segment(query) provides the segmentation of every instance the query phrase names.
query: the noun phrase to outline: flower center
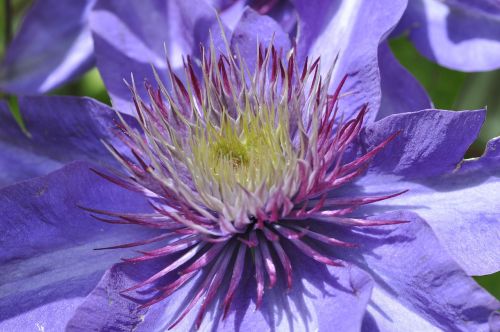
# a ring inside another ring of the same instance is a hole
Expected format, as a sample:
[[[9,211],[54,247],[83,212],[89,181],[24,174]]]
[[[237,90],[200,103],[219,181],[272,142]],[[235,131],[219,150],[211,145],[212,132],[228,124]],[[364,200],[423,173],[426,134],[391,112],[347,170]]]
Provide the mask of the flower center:
[[[211,160],[213,163],[211,169],[214,175],[217,176],[224,172],[224,169],[231,167],[236,170],[247,169],[249,165],[249,152],[246,140],[242,142],[239,137],[225,137],[221,135],[215,139],[209,147],[211,155]]]
[[[222,200],[226,202],[234,202],[234,189],[254,192],[262,186],[268,191],[276,183],[278,179],[282,179],[287,170],[295,167],[297,157],[292,145],[287,126],[288,120],[281,109],[277,115],[275,110],[264,107],[257,107],[242,114],[234,120],[225,111],[219,120],[206,119],[208,123],[205,127],[195,130],[191,137],[190,146],[192,153],[192,162],[190,170],[198,190],[212,195],[226,191],[231,187],[233,192],[227,195],[220,195]]]
[[[167,297],[199,274],[200,281],[188,304],[171,325],[175,326],[201,300],[202,305],[198,313],[196,325],[200,325],[208,307],[217,297],[222,300],[225,316],[244,274],[254,275],[256,280],[256,307],[261,304],[266,283],[271,289],[279,279],[292,288],[292,256],[300,253],[322,264],[342,266],[328,247],[335,246],[351,247],[355,245],[338,239],[327,228],[376,226],[402,222],[348,217],[350,213],[362,205],[390,198],[401,193],[375,197],[336,197],[334,190],[351,182],[365,171],[371,159],[396,136],[391,136],[372,150],[349,162],[345,161],[344,153],[359,135],[367,108],[363,107],[356,118],[338,121],[339,96],[347,76],[342,79],[333,95],[329,93],[330,74],[320,78],[319,59],[311,63],[306,60],[300,71],[293,53],[283,60],[273,46],[265,50],[259,47],[255,73],[247,73],[244,62],[237,63],[227,45],[227,54],[217,58],[215,50],[203,51],[201,62],[201,82],[195,74],[191,60],[187,59],[185,66],[187,81],[183,82],[169,69],[172,87],[169,91],[158,79],[159,89],[146,85],[150,100],[149,104],[142,100],[133,84],[132,89],[141,131],[136,130],[123,121],[124,141],[136,159],[132,161],[110,146],[111,151],[129,173],[123,178],[102,175],[128,189],[144,193],[155,210],[152,214],[123,214],[90,209],[94,214],[104,214],[118,219],[104,221],[133,224],[163,230],[164,234],[148,240],[111,247],[120,248],[166,241],[161,248],[141,252],[142,255],[125,261],[137,262],[171,256],[165,268],[126,291],[131,291],[157,282],[169,273],[172,277],[172,283],[159,286],[157,295],[142,307],[147,307]],[[229,283],[223,283],[225,276],[231,276]]]

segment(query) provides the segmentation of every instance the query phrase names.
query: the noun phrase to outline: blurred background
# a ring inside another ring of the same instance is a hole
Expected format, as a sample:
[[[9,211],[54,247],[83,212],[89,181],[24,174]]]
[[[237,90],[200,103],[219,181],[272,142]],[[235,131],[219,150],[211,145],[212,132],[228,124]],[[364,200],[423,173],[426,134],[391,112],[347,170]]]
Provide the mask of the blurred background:
[[[467,158],[479,157],[483,152],[486,144],[489,139],[500,135],[500,70],[477,73],[466,73],[449,70],[429,61],[418,53],[414,47],[404,36],[390,41],[390,46],[398,60],[416,77],[429,93],[436,108],[458,110],[478,109],[487,106],[488,110],[486,122],[482,129],[479,137],[466,154]],[[0,60],[2,57],[5,49],[17,29],[25,11],[31,4],[31,0],[2,0],[0,11]],[[68,84],[50,93],[56,95],[89,96],[110,105],[110,101],[98,71],[94,68],[79,79]],[[493,275],[475,278],[480,284],[500,299],[500,272]],[[9,100],[13,114],[22,126],[22,118],[19,113],[15,97],[0,94],[0,98]],[[8,10],[12,15],[6,15]]]

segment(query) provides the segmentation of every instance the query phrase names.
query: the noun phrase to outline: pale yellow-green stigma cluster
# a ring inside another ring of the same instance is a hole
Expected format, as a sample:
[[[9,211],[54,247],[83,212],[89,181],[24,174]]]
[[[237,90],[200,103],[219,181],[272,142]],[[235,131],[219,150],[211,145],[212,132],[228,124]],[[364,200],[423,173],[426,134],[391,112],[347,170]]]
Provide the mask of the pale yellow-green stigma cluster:
[[[253,109],[249,102],[246,110],[236,110],[240,115],[233,120],[227,112],[221,113],[221,118],[214,124],[211,119],[206,119],[208,123],[203,127],[195,131],[190,138],[190,146],[192,153],[192,162],[189,166],[193,179],[198,191],[209,192],[230,205],[236,205],[240,197],[245,191],[254,193],[258,191],[269,192],[277,184],[283,183],[297,168],[297,150],[293,147],[288,124],[289,120],[287,110],[278,104],[278,109],[268,108],[265,104]]]

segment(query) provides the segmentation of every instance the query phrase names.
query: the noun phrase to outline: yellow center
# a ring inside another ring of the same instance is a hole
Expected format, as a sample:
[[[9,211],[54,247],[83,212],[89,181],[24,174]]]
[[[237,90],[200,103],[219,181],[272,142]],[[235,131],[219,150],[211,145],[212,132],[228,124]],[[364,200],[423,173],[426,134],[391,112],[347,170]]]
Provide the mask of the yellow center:
[[[252,192],[264,186],[267,190],[290,169],[295,165],[297,157],[292,145],[289,133],[288,118],[281,109],[277,112],[266,107],[261,107],[258,111],[251,110],[240,113],[237,119],[232,119],[225,111],[215,125],[212,121],[194,132],[191,138],[192,163],[191,172],[194,176],[196,185],[201,189],[222,192],[240,187]]]

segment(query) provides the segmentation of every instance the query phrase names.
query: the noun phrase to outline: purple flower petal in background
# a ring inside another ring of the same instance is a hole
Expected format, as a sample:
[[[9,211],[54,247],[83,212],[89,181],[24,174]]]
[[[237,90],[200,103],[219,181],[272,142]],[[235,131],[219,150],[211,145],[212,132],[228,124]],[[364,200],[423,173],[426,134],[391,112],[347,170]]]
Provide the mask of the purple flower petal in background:
[[[44,93],[82,74],[93,66],[93,45],[88,24],[88,17],[95,0],[60,1],[56,0],[37,0],[27,14],[16,36],[7,49],[4,59],[0,62],[0,91],[15,94],[35,94]]]
[[[425,57],[443,66],[456,70],[469,72],[474,71],[485,71],[500,68],[500,2],[492,0],[451,0],[447,1],[431,0],[409,0],[407,9],[397,29],[397,33],[408,32],[409,37],[416,47]]]
[[[129,0],[107,1],[97,1],[91,16],[90,23],[93,35],[98,68],[112,100],[113,106],[123,112],[133,113],[133,106],[130,102],[130,91],[124,83],[124,80],[130,81],[131,74],[140,80],[147,79],[154,81],[151,66],[157,68],[159,73],[164,73],[167,67],[166,57],[174,69],[182,67],[182,55],[199,55],[199,49],[200,43],[208,44],[210,28],[215,35],[220,30],[217,22],[215,10],[203,1],[155,1],[139,2]],[[141,93],[146,93],[141,83],[138,87]]]
[[[256,45],[261,44],[266,48],[272,42],[276,49],[284,53],[288,52],[291,46],[291,42],[288,34],[270,17],[261,15],[249,8],[246,8],[234,29],[230,40],[231,48],[245,59],[246,64],[250,72],[254,72],[257,59]]]
[[[91,24],[93,32],[98,67],[116,108],[123,112],[133,112],[129,97],[130,92],[124,84],[123,79],[129,80],[131,72],[137,78],[154,80],[151,70],[151,64],[161,71],[166,67],[163,44],[166,43],[167,54],[174,70],[182,65],[181,55],[199,56],[199,43],[208,44],[208,28],[218,32],[215,14],[203,1],[194,3],[188,1],[178,5],[150,2],[150,7],[127,2],[102,1],[97,3],[91,17]],[[338,84],[345,73],[357,73],[357,79],[348,81],[349,85],[346,90],[355,95],[344,108],[351,108],[352,115],[365,99],[371,101],[369,119],[374,119],[379,108],[381,91],[377,55],[378,45],[398,22],[406,6],[406,1],[391,2],[387,4],[367,1],[343,1],[338,3],[322,2],[312,6],[305,2],[297,1],[294,5],[298,15],[298,59],[301,64],[307,55],[311,57],[322,55],[323,74],[338,55],[338,64],[334,76],[333,85]],[[283,40],[282,35],[289,31],[280,29],[278,24],[269,16],[260,17],[254,12],[247,10],[247,14],[242,15],[239,22],[235,24],[234,32],[243,31],[253,36],[251,40],[258,39],[266,42],[276,32],[276,39]],[[255,49],[251,43],[241,43],[243,56],[253,56]],[[258,29],[248,29],[249,25],[258,20],[259,25]],[[138,84],[138,91],[143,96],[147,95],[141,84]],[[249,59],[248,64],[253,65]]]
[[[114,111],[105,105],[89,98],[45,96],[38,97],[23,97],[19,98],[19,104],[28,133],[23,133],[9,111],[6,103],[0,100],[0,145],[3,152],[0,161],[0,186],[37,176],[44,175],[61,167],[66,163],[76,160],[82,160],[98,162],[110,165],[117,165],[102,143],[101,139],[111,140],[120,145],[115,134],[117,117]]]
[[[329,69],[329,65],[338,56],[337,64],[334,73],[333,86],[339,83],[343,75],[350,73],[356,73],[356,78],[347,81],[346,92],[354,94],[349,99],[349,104],[342,105],[346,115],[353,114],[367,101],[371,101],[369,107],[372,111],[367,117],[368,121],[374,120],[380,105],[381,92],[378,60],[377,54],[378,46],[398,22],[406,6],[406,1],[342,1],[338,2],[326,1],[317,1],[314,5],[309,1],[295,0],[294,4],[298,14],[298,45],[299,63],[307,56],[314,58],[321,55],[323,66],[323,75]]]
[[[397,60],[392,53],[386,41],[379,46],[378,55],[382,95],[381,100],[380,109],[377,115],[377,120],[393,114],[412,112],[424,109],[432,108],[433,105],[426,91],[421,85]]]
[[[294,35],[297,23],[297,17],[294,5],[291,1],[281,0],[258,0],[254,1],[236,0],[223,1],[217,0],[207,0],[215,8],[216,8],[223,22],[233,31],[244,10],[248,7],[262,15],[265,15],[270,17],[280,25],[284,31],[291,35]]]

